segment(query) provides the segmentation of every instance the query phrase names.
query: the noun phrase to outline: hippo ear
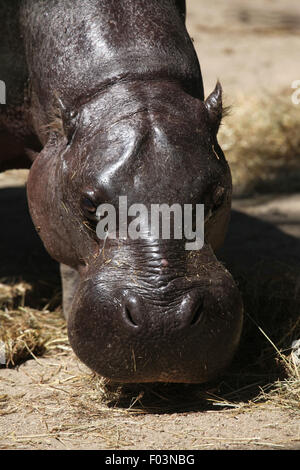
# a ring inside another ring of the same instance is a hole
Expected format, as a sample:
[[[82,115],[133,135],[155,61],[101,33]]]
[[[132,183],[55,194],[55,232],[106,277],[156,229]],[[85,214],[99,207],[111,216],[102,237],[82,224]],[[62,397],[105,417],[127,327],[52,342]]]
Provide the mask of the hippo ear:
[[[223,114],[222,95],[222,87],[219,81],[218,81],[214,90],[208,97],[205,101],[205,105],[208,112],[212,130],[216,135],[219,129]]]

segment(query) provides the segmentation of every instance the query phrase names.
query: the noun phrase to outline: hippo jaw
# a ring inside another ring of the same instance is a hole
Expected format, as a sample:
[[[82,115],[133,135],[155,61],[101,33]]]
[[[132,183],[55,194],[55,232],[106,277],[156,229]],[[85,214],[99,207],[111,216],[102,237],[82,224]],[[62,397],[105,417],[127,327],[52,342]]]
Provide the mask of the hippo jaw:
[[[154,382],[199,383],[208,381],[218,376],[230,362],[238,344],[242,326],[242,302],[237,288],[230,275],[216,259],[210,247],[206,245],[198,252],[183,252],[177,241],[167,243],[142,241],[130,241],[108,249],[105,263],[100,272],[98,266],[103,259],[103,254],[82,274],[81,279],[68,321],[68,329],[71,346],[79,358],[89,367],[103,376],[118,382]],[[169,259],[168,267],[165,260]]]

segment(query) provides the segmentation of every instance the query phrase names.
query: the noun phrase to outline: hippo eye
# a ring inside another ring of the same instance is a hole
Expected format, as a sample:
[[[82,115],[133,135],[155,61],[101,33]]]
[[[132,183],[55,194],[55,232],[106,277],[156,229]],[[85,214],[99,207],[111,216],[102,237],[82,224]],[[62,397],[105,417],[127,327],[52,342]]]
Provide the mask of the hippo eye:
[[[205,221],[209,220],[218,210],[223,204],[225,202],[226,192],[224,187],[220,186],[213,187],[211,186],[203,196],[204,209],[205,213]]]
[[[92,200],[86,197],[83,197],[81,201],[81,206],[85,215],[93,218],[96,216],[97,207],[96,206]]]
[[[218,186],[215,190],[213,196],[213,201],[212,199],[213,205],[213,210],[217,210],[223,203],[225,200],[225,188],[221,186]]]

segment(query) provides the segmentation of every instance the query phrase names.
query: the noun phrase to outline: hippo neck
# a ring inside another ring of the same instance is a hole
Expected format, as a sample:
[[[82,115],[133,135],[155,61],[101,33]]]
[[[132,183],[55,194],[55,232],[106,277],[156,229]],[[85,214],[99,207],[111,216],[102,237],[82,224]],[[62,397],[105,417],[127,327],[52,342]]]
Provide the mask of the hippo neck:
[[[168,0],[162,0],[153,3],[146,0],[84,0],[41,2],[29,0],[22,9],[21,22],[23,28],[27,60],[32,84],[41,106],[46,111],[54,107],[58,95],[67,108],[74,108],[86,97],[91,96],[106,87],[124,80],[144,80],[167,79],[180,81],[188,93],[198,98],[204,98],[200,68],[194,48],[186,30],[182,16],[182,12],[175,3]]]
[[[203,87],[199,89],[199,87],[195,88],[191,87],[189,83],[176,76],[169,76],[162,71],[159,73],[129,73],[125,73],[118,77],[105,80],[93,88],[79,95],[73,105],[73,110],[79,109],[87,104],[96,100],[109,100],[111,96],[115,99],[126,102],[130,97],[134,100],[135,96],[160,94],[161,90],[168,87],[186,93],[195,98],[203,100],[204,96]]]

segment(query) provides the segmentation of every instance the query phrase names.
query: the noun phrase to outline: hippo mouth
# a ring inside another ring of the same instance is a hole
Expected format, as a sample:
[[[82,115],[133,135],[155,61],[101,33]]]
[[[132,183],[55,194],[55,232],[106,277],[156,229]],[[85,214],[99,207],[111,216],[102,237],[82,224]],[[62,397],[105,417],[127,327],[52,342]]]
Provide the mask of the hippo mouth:
[[[131,265],[120,263],[120,258],[124,259],[124,251],[119,252],[99,271],[95,262],[82,277],[68,322],[69,339],[72,347],[79,358],[90,368],[105,377],[117,382],[154,382],[199,383],[208,381],[218,376],[230,362],[239,342],[242,326],[242,304],[239,292],[231,276],[216,259],[209,247],[205,246],[198,254],[192,253],[193,261],[188,260],[189,269],[171,260],[166,267],[166,259],[158,250],[148,263],[148,276],[141,275],[131,255]],[[199,266],[199,256],[206,264],[197,272],[193,270],[193,262]]]

